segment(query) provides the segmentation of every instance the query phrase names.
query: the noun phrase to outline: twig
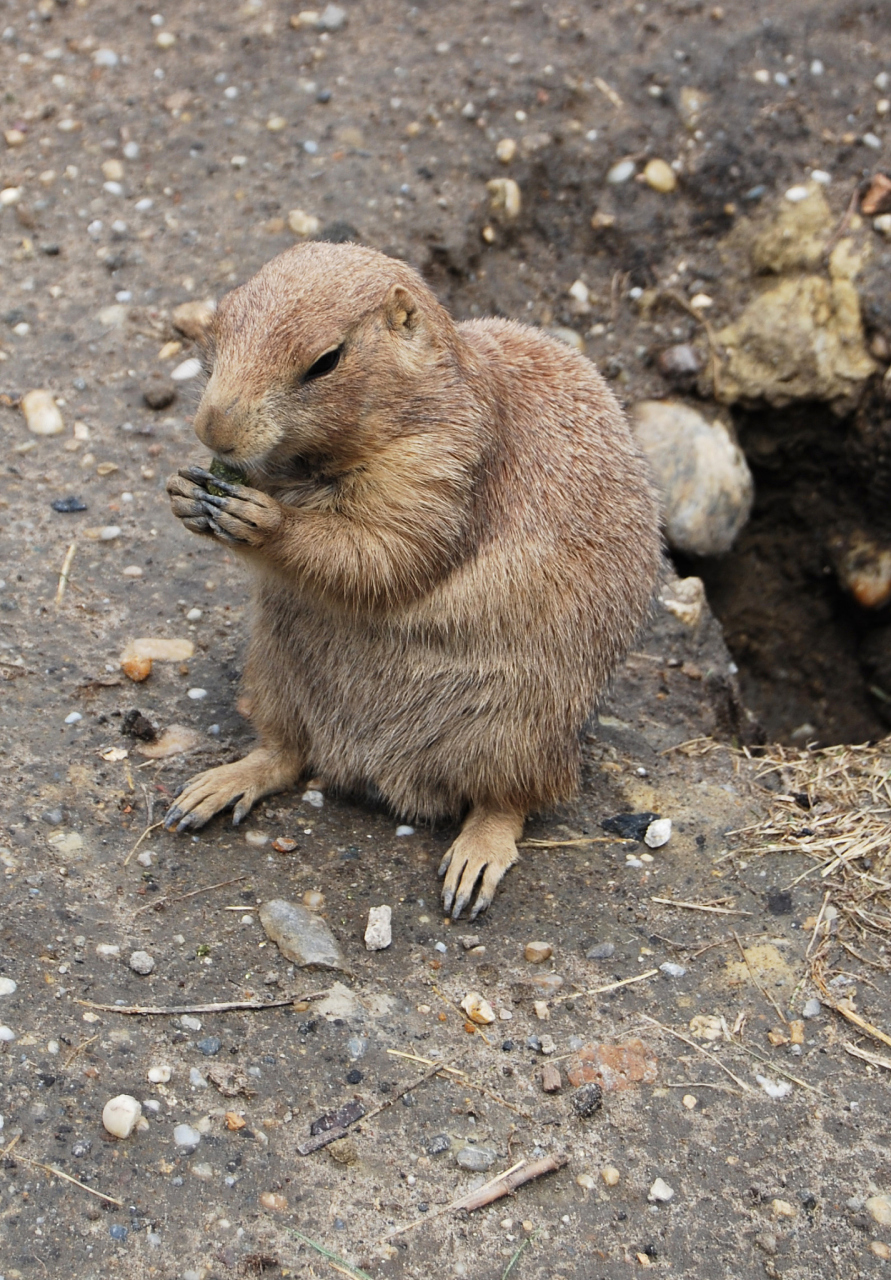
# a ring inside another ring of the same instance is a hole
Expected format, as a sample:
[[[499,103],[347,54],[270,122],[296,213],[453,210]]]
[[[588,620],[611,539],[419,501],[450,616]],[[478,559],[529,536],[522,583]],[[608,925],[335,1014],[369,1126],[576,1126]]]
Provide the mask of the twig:
[[[611,103],[618,110],[622,109],[624,105],[622,98],[614,89],[599,76],[594,76],[593,81],[595,86]]]
[[[520,1186],[531,1180],[564,1167],[569,1161],[568,1155],[560,1154],[542,1158],[529,1164],[513,1173],[505,1174],[492,1183],[467,1196],[461,1206],[468,1212],[472,1212],[512,1193]]]
[[[854,188],[847,207],[839,223],[826,245],[823,252],[824,259],[828,259],[836,245],[847,231],[857,207],[860,189],[859,182]]]
[[[660,904],[703,912],[727,915],[752,916],[752,912],[741,910],[734,910],[727,908],[658,897],[652,897],[651,901]]]
[[[66,588],[68,584],[70,569],[76,552],[77,544],[74,540],[68,548],[63,564],[60,575],[54,602],[56,606],[60,605],[64,596]]]
[[[829,901],[830,891],[826,890],[814,927],[813,933],[805,954],[805,959],[809,956],[816,940],[819,928],[824,916],[825,910]]]
[[[665,1082],[663,1087],[668,1088],[682,1088],[686,1089],[699,1088],[706,1088],[728,1093],[736,1096],[736,1091],[727,1086],[719,1083],[699,1081],[693,1082]]]
[[[382,1244],[417,1227],[425,1222],[441,1217],[450,1212],[462,1209],[467,1196],[463,1196],[431,1214],[429,1213],[393,1230],[381,1238],[378,1243]],[[524,1167],[527,1163],[525,1159],[519,1161],[502,1174],[498,1175],[478,1189],[478,1192],[482,1192]]]
[[[733,935],[749,974],[753,983],[762,995],[775,1009],[784,1024],[788,1025],[788,1020],[774,997],[761,986],[755,975],[746,953],[738,936],[734,930]]]
[[[848,1053],[853,1056],[863,1060],[872,1065],[884,1068],[891,1071],[891,1059],[875,1054],[869,1052],[848,1042],[843,1046]]]
[[[42,1162],[33,1160],[20,1155],[18,1159],[29,1165],[40,1169],[52,1175],[63,1179],[79,1187],[95,1197],[119,1207],[123,1207],[123,1201],[105,1194],[94,1189],[63,1171]]]
[[[532,1118],[528,1113],[510,1103],[490,1089],[469,1079],[466,1072],[458,1070],[452,1067],[446,1067],[442,1069],[459,1078],[454,1081],[465,1087],[473,1089],[489,1097],[502,1106],[527,1120]],[[418,1056],[391,1049],[387,1049],[387,1053],[395,1056],[408,1058],[432,1066],[436,1065],[434,1061]]]
[[[512,1256],[507,1266],[502,1274],[501,1280],[506,1280],[524,1251],[532,1242],[541,1228],[536,1228],[519,1246]]]
[[[367,1122],[391,1106],[402,1097],[443,1070],[448,1068],[463,1055],[459,1054],[448,1063],[436,1063],[420,1077],[410,1082],[391,1095],[382,1103],[368,1111],[364,1111],[346,1126],[339,1126],[310,1137],[306,1142],[296,1148],[301,1155],[308,1155],[345,1136],[350,1126],[361,1120]]]
[[[22,1136],[22,1132],[18,1132],[0,1153],[0,1159],[5,1158],[8,1154],[16,1145]]]
[[[653,968],[641,974],[622,980],[584,991],[574,991],[556,998],[553,1003],[558,1004],[570,999],[575,999],[585,996],[592,996],[598,994],[606,993],[625,986],[643,981],[655,975],[659,972],[658,968]]]
[[[160,822],[148,825],[142,833],[139,838],[126,857],[122,866],[127,866],[142,842],[152,831],[163,825],[163,821],[158,821]],[[151,814],[149,811],[149,823],[151,819]]]
[[[833,1009],[848,1021],[873,1038],[891,1047],[891,1037],[870,1023],[844,1004],[834,1002],[828,994],[826,987],[821,987],[821,1001]]]
[[[529,847],[548,848],[581,846],[595,844],[613,844],[617,843],[624,844],[635,844],[639,842],[627,838],[606,836],[607,837],[589,837],[561,840],[553,840],[531,839],[518,843],[518,848]]]
[[[84,1041],[72,1050],[63,1063],[63,1069],[67,1069],[78,1055],[89,1045],[99,1038],[98,1034]]]
[[[744,1052],[748,1054],[776,1073],[785,1077],[801,1087],[811,1092],[822,1095],[823,1091],[819,1088],[810,1084],[791,1073],[771,1059],[762,1055],[748,1046],[740,1043],[738,1047]]]
[[[187,899],[191,897],[240,882],[248,878],[247,874],[235,878],[205,886],[174,896],[164,895],[160,898],[135,910],[133,914],[135,916],[162,905],[167,905]]]
[[[718,1058],[687,1037],[646,1014],[641,1016],[647,1021],[658,1027],[663,1031],[675,1037],[694,1049],[727,1074],[747,1093],[755,1092],[750,1085],[736,1075]]]
[[[354,1267],[339,1256],[311,1239],[295,1228],[286,1225],[285,1230],[325,1258],[341,1273],[359,1280],[374,1280],[369,1274],[360,1268]]]
[[[180,1006],[141,1006],[137,1005],[125,1006],[97,1003],[85,1000],[74,1000],[79,1004],[96,1010],[124,1015],[155,1016],[155,1015],[172,1016],[188,1014],[206,1014],[241,1010],[246,1011],[254,1011],[288,1006],[296,1003],[320,998],[329,994],[328,990],[272,1001],[249,1000]]]

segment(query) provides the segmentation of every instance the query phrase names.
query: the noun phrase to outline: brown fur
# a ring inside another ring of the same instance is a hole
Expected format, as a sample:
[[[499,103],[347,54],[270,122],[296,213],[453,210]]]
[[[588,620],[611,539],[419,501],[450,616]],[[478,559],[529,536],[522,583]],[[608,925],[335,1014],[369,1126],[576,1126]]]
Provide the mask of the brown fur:
[[[170,482],[175,511],[195,530],[238,541],[255,571],[255,618],[246,675],[256,725],[266,749],[344,789],[373,788],[401,817],[435,819],[475,810],[521,816],[572,796],[578,784],[580,729],[647,611],[660,556],[657,507],[642,460],[614,397],[589,361],[537,330],[494,319],[455,324],[410,267],[355,245],[310,244],[286,251],[223,300],[213,327],[214,366],[194,425],[203,442],[246,472],[254,505],[227,499],[211,514],[199,491],[178,478]],[[344,344],[337,369],[303,385],[299,378],[322,353]]]

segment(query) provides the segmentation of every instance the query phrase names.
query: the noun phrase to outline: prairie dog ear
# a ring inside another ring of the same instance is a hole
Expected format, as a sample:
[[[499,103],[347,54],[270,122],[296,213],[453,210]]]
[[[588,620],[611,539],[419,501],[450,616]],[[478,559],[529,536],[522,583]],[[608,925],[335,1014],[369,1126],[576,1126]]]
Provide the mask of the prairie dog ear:
[[[397,285],[392,288],[384,305],[384,309],[387,325],[393,331],[402,332],[403,336],[409,336],[417,329],[419,322],[419,315],[416,302],[411,293],[402,286]]]

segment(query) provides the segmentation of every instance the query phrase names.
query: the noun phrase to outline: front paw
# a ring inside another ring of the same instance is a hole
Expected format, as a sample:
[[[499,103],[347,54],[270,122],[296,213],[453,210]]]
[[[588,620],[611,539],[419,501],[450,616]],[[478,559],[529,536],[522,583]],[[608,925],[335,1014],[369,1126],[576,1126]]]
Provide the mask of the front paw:
[[[192,531],[209,534],[225,544],[257,548],[263,546],[278,529],[284,517],[284,510],[278,501],[263,492],[244,485],[228,483],[197,467],[186,467],[168,481],[167,488],[174,513]],[[210,483],[223,492],[219,494],[210,493],[205,486]]]

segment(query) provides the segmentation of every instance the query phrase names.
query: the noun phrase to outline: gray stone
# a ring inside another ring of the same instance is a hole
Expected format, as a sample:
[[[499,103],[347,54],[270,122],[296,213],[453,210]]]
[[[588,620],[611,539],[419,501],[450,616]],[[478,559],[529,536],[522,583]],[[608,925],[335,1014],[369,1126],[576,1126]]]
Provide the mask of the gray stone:
[[[750,515],[754,491],[752,477],[743,454],[727,426],[719,419],[709,422],[699,412],[678,401],[642,401],[633,408],[634,432],[650,463],[654,480],[661,494],[667,540],[674,549],[697,555],[715,555],[727,552]]]
[[[590,960],[610,959],[615,953],[615,945],[609,942],[595,944],[586,953],[586,958]]]
[[[197,1049],[205,1056],[215,1056],[220,1052],[221,1046],[221,1041],[219,1037],[209,1036],[197,1042]]]
[[[487,1172],[495,1162],[497,1154],[494,1150],[480,1146],[467,1146],[458,1151],[456,1158],[457,1164],[463,1169],[471,1172],[482,1173]]]
[[[137,950],[130,955],[129,962],[129,967],[136,973],[145,976],[151,974],[155,967],[155,962],[152,956],[144,950]]]
[[[819,1017],[822,1011],[822,1006],[820,1001],[817,997],[813,997],[807,1000],[802,1010],[802,1016],[807,1019],[813,1019]]]
[[[448,1134],[442,1133],[435,1136],[428,1141],[426,1148],[427,1154],[433,1156],[445,1153],[451,1148],[451,1141]]]
[[[347,967],[336,940],[327,925],[318,914],[302,906],[283,899],[275,899],[264,903],[259,912],[260,921],[268,937],[274,941],[285,958],[302,967],[314,967],[347,971]]]

